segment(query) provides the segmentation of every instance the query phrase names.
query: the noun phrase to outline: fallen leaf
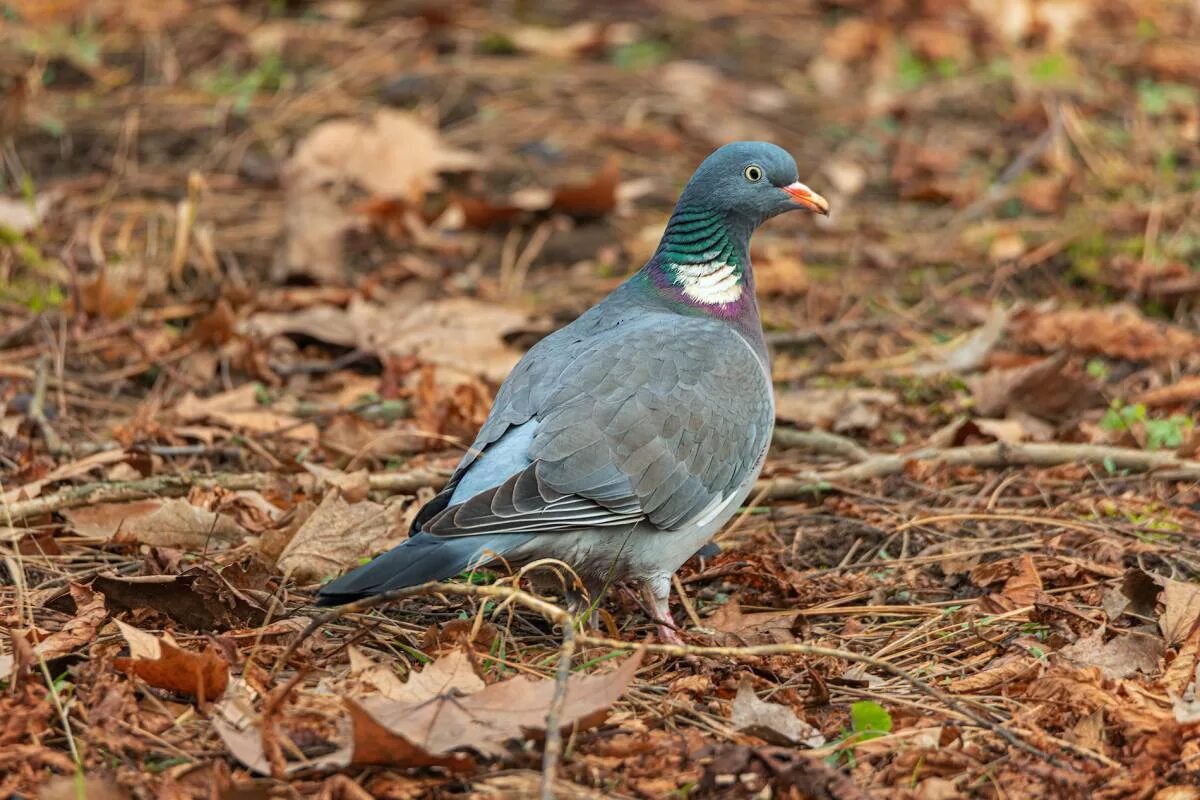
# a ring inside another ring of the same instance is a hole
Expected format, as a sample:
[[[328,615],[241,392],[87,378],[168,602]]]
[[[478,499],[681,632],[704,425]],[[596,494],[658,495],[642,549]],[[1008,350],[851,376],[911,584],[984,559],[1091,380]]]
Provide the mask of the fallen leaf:
[[[582,219],[601,217],[613,211],[616,207],[616,190],[620,180],[620,171],[619,162],[615,157],[611,157],[596,174],[592,181],[584,185],[560,187],[554,191],[551,203],[552,210]]]
[[[260,390],[259,385],[251,382],[243,384],[231,390],[205,398],[200,398],[189,392],[175,404],[174,415],[183,423],[208,422],[223,425],[235,430],[267,435],[280,435],[290,439],[306,442],[315,442],[318,436],[316,424],[279,412],[258,402]]]
[[[142,544],[161,547],[176,547],[202,551],[208,547],[240,543],[249,533],[230,517],[193,505],[183,498],[171,498],[163,500],[155,499],[122,503],[103,503],[61,511],[71,529],[80,535],[105,541]]]
[[[506,36],[518,50],[542,56],[561,59],[573,58],[589,52],[597,52],[609,47],[634,42],[638,34],[637,26],[632,23],[615,24],[584,20],[562,27],[522,26],[507,32]]]
[[[1148,47],[1141,56],[1141,62],[1160,78],[1191,82],[1195,82],[1196,76],[1200,74],[1200,54],[1192,41],[1185,39],[1174,41],[1166,41],[1155,43]]]
[[[108,616],[104,596],[83,585],[71,583],[69,589],[70,595],[76,607],[75,615],[68,620],[59,631],[55,632],[33,645],[31,656],[38,660],[51,660],[70,654],[80,647],[94,641],[97,630]],[[0,653],[0,679],[6,678],[17,665],[15,656]]]
[[[450,298],[416,305],[386,306],[354,298],[345,308],[319,305],[298,312],[254,314],[246,323],[246,333],[265,338],[285,334],[305,335],[333,344],[399,357],[414,356],[422,361],[469,376],[480,375],[497,383],[501,382],[520,358],[521,353],[504,342],[502,334],[525,327],[529,321],[527,315],[513,308],[469,298]]]
[[[1159,620],[1159,626],[1168,645],[1176,645],[1185,640],[1200,620],[1200,585],[1166,578],[1159,576],[1152,576],[1162,588],[1161,600],[1165,608]]]
[[[132,795],[112,779],[95,776],[84,777],[77,775],[51,776],[38,792],[38,800],[119,800],[127,800]]]
[[[947,689],[955,694],[975,693],[991,689],[1025,676],[1038,668],[1040,662],[1024,652],[1020,652],[1005,656],[990,664],[984,669],[947,683]]]
[[[370,489],[369,475],[366,469],[361,469],[351,473],[345,472],[309,462],[305,462],[302,466],[321,483],[334,488],[339,491],[343,499],[350,503],[355,503],[365,499]]]
[[[1063,349],[1137,361],[1151,361],[1163,359],[1180,359],[1190,354],[1200,353],[1200,335],[1179,326],[1148,320],[1133,306],[1119,305],[1103,309],[1091,309],[1033,312],[1016,316],[1010,329],[1013,338],[1018,342],[1034,344],[1046,351],[1055,352]]]
[[[796,641],[791,629],[800,612],[791,610],[759,612],[747,614],[743,613],[737,598],[732,598],[704,620],[706,628],[727,635],[722,638],[732,645],[767,643],[788,643]]]
[[[1067,352],[1059,352],[1049,357],[1024,366],[1008,369],[993,369],[982,375],[968,379],[968,384],[978,413],[988,417],[1002,416],[1010,412],[1021,411],[1046,419],[1057,419],[1086,408],[1094,407],[1102,402],[1103,398],[1094,381],[1076,364],[1069,361]]]
[[[809,427],[840,432],[858,429],[870,429],[876,426],[882,418],[882,409],[892,407],[899,403],[899,397],[888,390],[860,388],[828,389],[824,388],[805,388],[796,390],[785,390],[777,393],[776,415],[780,419],[798,423]]]
[[[229,752],[237,761],[260,774],[272,775],[272,766],[265,753],[263,745],[264,734],[261,717],[254,709],[257,693],[243,677],[233,681],[214,709],[211,719],[213,727],[221,738]],[[302,761],[285,765],[285,773],[326,768],[337,769],[349,766],[350,747],[345,746],[323,755],[309,757]]]
[[[1200,403],[1200,376],[1186,376],[1171,384],[1146,391],[1134,398],[1133,402],[1140,403],[1149,408],[1184,406]]]
[[[57,194],[42,193],[30,200],[23,198],[0,196],[0,228],[5,228],[18,235],[25,234],[37,227],[58,198]]]
[[[142,286],[128,279],[122,279],[105,271],[89,280],[82,282],[75,297],[78,301],[79,310],[86,314],[108,320],[119,319],[126,316],[139,306],[142,296]]]
[[[266,611],[250,598],[233,588],[207,565],[197,565],[178,575],[156,575],[127,577],[101,574],[94,579],[93,586],[104,594],[113,609],[130,610],[148,608],[161,612],[182,625],[197,631],[227,630],[261,624],[266,617]]]
[[[800,745],[812,748],[824,746],[826,740],[819,730],[798,717],[790,706],[763,701],[757,697],[748,679],[743,679],[738,688],[731,710],[731,722],[737,730],[775,744],[790,746]]]
[[[1164,651],[1163,642],[1157,637],[1131,632],[1116,636],[1108,641],[1104,641],[1104,627],[1100,626],[1087,636],[1056,652],[1081,666],[1096,666],[1109,678],[1117,680],[1129,677],[1140,671],[1149,677],[1159,673],[1159,663]]]
[[[220,698],[228,684],[229,666],[216,647],[210,644],[199,654],[183,650],[171,643],[119,621],[115,620],[130,647],[133,658],[114,658],[113,664],[116,669],[135,675],[153,687],[193,696],[203,703]]]
[[[807,291],[809,283],[808,275],[804,262],[798,256],[777,251],[768,250],[763,258],[756,259],[754,268],[756,291],[760,297],[780,296],[785,297],[795,297]]]
[[[363,709],[378,723],[429,753],[439,755],[461,748],[469,748],[484,755],[497,756],[506,752],[507,741],[544,734],[546,715],[553,701],[555,681],[521,675],[489,686],[477,692],[461,696],[452,690],[420,702],[396,701],[381,697],[368,697],[360,701]],[[641,655],[637,654],[625,660],[617,669],[601,674],[572,674],[567,684],[566,695],[558,720],[561,726],[576,726],[579,731],[601,722],[609,708],[623,693],[641,663]]]
[[[277,568],[302,583],[316,581],[338,574],[347,568],[358,564],[361,559],[383,551],[396,544],[403,538],[395,527],[394,505],[387,506],[368,501],[349,503],[338,493],[328,493],[314,512],[297,531],[282,552],[278,560]]]
[[[358,224],[362,216],[348,213],[340,199],[352,186],[377,197],[416,204],[438,184],[438,172],[474,169],[481,163],[477,155],[444,145],[438,131],[413,114],[392,109],[382,109],[368,121],[337,119],[318,124],[298,145],[282,171],[285,194],[285,249],[280,278],[301,273],[330,284],[344,280],[342,238]]]
[[[350,762],[357,765],[401,765],[407,767],[436,766],[445,768],[453,772],[467,772],[475,768],[474,758],[465,753],[457,752],[440,755],[431,753],[377,722],[359,703],[349,698],[344,698],[344,703],[350,714],[353,727],[353,739]]]
[[[306,186],[350,181],[374,195],[418,201],[438,184],[437,176],[439,172],[471,170],[480,167],[482,161],[477,154],[446,146],[437,130],[412,113],[393,109],[381,109],[368,121],[341,119],[324,122],[313,129],[297,146],[284,174],[301,175]]]
[[[1015,571],[1009,576],[1000,592],[987,595],[980,599],[979,604],[984,613],[991,614],[1005,613],[1021,607],[1031,605],[1043,589],[1043,583],[1030,554],[1026,553],[1018,558],[1010,561],[1011,566]],[[993,562],[974,568],[970,573],[972,582],[982,585],[993,582],[986,577],[990,568],[997,566]]]

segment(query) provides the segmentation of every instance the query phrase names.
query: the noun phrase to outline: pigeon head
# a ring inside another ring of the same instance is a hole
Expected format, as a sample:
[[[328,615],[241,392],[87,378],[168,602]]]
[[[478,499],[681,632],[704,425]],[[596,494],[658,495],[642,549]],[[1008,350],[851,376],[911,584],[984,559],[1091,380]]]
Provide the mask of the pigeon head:
[[[725,213],[736,219],[747,221],[753,227],[770,218],[788,211],[803,209],[826,215],[830,208],[826,200],[799,181],[796,162],[784,149],[767,142],[746,141],[727,144],[713,152],[698,168],[682,193],[679,204],[680,208],[702,208]]]

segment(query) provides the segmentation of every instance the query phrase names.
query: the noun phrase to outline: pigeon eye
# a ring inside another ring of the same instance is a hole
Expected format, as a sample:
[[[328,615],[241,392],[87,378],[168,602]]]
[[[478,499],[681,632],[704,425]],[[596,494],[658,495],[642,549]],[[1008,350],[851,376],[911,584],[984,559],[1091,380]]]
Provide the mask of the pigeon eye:
[[[753,164],[746,167],[744,171],[744,177],[751,182],[757,182],[761,180],[763,176],[762,168]]]

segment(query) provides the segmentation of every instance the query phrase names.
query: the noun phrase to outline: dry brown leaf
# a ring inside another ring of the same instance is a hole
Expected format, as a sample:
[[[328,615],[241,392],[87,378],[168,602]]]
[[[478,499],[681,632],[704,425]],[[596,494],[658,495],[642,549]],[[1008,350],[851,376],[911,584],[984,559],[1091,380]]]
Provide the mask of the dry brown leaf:
[[[584,20],[562,27],[522,26],[509,31],[507,35],[515,47],[522,51],[552,58],[565,59],[577,57],[584,53],[601,51],[605,48],[635,41],[638,35],[637,26],[632,23],[604,23],[588,20]]]
[[[1020,342],[1034,344],[1049,352],[1056,352],[1063,349],[1138,361],[1151,361],[1163,359],[1180,359],[1190,354],[1200,353],[1200,336],[1182,327],[1148,320],[1133,306],[1119,305],[1104,309],[1065,310],[1018,315],[1011,327],[1013,337]]]
[[[24,198],[0,196],[0,227],[8,228],[17,234],[25,234],[37,227],[50,208],[60,197],[56,194],[43,193],[36,196],[32,202]]]
[[[584,185],[560,187],[554,191],[551,206],[552,210],[581,219],[600,217],[612,212],[616,207],[617,202],[616,191],[620,181],[620,168],[618,159],[611,157],[590,182]]]
[[[717,637],[732,645],[767,643],[788,643],[796,641],[791,629],[799,611],[776,611],[758,612],[747,614],[743,613],[737,598],[732,598],[704,620],[704,626],[725,636]]]
[[[220,698],[228,684],[229,666],[216,647],[209,644],[202,653],[194,653],[180,649],[172,643],[154,636],[117,620],[117,624],[130,647],[133,658],[114,658],[113,664],[116,669],[135,675],[154,687],[193,696],[203,703]]]
[[[1160,78],[1191,82],[1195,82],[1200,72],[1200,50],[1193,39],[1186,38],[1173,41],[1164,41],[1155,43],[1148,47],[1141,57],[1141,62]]]
[[[1153,576],[1162,588],[1161,600],[1164,605],[1164,610],[1159,620],[1159,626],[1167,643],[1172,646],[1184,641],[1196,626],[1200,616],[1200,585]]]
[[[1133,401],[1152,408],[1180,406],[1200,403],[1200,376],[1186,376],[1171,384],[1149,390],[1136,397]]]
[[[174,415],[183,423],[208,422],[223,425],[235,430],[268,435],[281,435],[291,439],[307,442],[315,442],[318,436],[317,425],[274,410],[258,403],[259,387],[256,383],[246,383],[231,390],[205,398],[198,398],[194,393],[188,393],[173,407]]]
[[[479,375],[498,383],[506,377],[520,357],[520,352],[505,343],[502,334],[528,326],[528,315],[513,308],[469,298],[453,298],[400,307],[380,305],[355,298],[345,309],[321,304],[298,312],[254,314],[245,325],[247,333],[266,338],[283,334],[302,334],[333,344],[394,356],[414,356],[425,362],[468,376]]]
[[[221,738],[231,755],[241,763],[260,774],[272,775],[272,765],[264,752],[262,718],[254,709],[257,692],[244,679],[240,678],[232,683],[216,706],[211,718],[213,727]],[[343,747],[324,755],[310,757],[303,761],[286,765],[285,772],[289,773],[305,770],[328,768],[337,769],[349,766],[349,747]]]
[[[321,483],[334,488],[339,491],[343,499],[350,503],[355,503],[365,499],[370,489],[369,475],[366,469],[361,469],[351,473],[345,472],[309,462],[305,462],[302,466]]]
[[[122,503],[104,503],[62,511],[71,529],[80,535],[107,541],[144,544],[152,546],[185,548],[200,551],[214,546],[240,543],[248,535],[247,531],[230,517],[193,505],[183,498],[170,498],[163,500],[155,499]]]
[[[1159,673],[1159,663],[1164,651],[1163,641],[1157,637],[1131,632],[1116,636],[1108,642],[1104,642],[1104,629],[1102,625],[1087,636],[1058,651],[1059,654],[1082,666],[1097,666],[1106,676],[1115,680],[1129,677],[1140,671],[1149,677]]]
[[[1002,657],[984,669],[956,680],[951,681],[946,685],[949,691],[960,694],[980,692],[1020,678],[1039,667],[1040,661],[1023,652]]]
[[[416,745],[400,734],[395,733],[379,723],[357,702],[349,698],[344,698],[344,703],[351,716],[353,728],[353,741],[350,759],[353,765],[401,765],[405,767],[438,766],[454,772],[467,772],[475,768],[474,759],[468,754],[459,752],[442,755],[433,754]]]
[[[350,647],[351,675],[375,686],[381,695],[392,700],[417,704],[443,695],[458,694],[470,694],[484,689],[486,684],[476,674],[469,654],[461,647],[455,648],[421,670],[410,674],[407,681],[400,681],[394,671],[385,666],[377,664],[356,648]]]
[[[555,681],[521,675],[486,687],[480,691],[464,696],[448,693],[417,703],[390,700],[382,697],[368,697],[361,701],[362,708],[387,729],[432,754],[444,754],[459,748],[469,748],[485,755],[501,755],[508,740],[542,735],[555,689]],[[567,684],[566,695],[558,721],[563,726],[575,725],[581,730],[599,723],[606,714],[608,707],[620,697],[641,663],[640,653],[625,660],[617,669],[601,674],[572,674]]]
[[[310,582],[336,575],[348,567],[357,565],[362,558],[372,555],[398,543],[403,538],[394,525],[396,517],[394,504],[387,506],[368,501],[350,504],[338,493],[331,492],[326,495],[316,510],[297,531],[280,555],[277,565],[279,570],[300,582]]]
[[[438,172],[472,169],[481,163],[477,155],[445,146],[438,131],[411,113],[390,109],[379,110],[370,121],[339,119],[318,124],[298,146],[282,172],[285,191],[285,246],[279,278],[301,273],[326,284],[344,281],[342,239],[365,218],[348,212],[341,200],[355,188],[387,201],[394,200],[403,204],[418,203],[428,191],[438,185]]]
[[[731,721],[736,730],[782,746],[803,746],[813,748],[824,746],[826,740],[818,729],[798,717],[793,709],[788,706],[764,701],[757,697],[748,679],[743,679],[739,685],[731,710]]]
[[[103,272],[92,279],[81,284],[77,297],[79,310],[86,314],[108,320],[114,320],[126,316],[140,305],[143,287],[111,276],[107,272]]]
[[[883,389],[850,388],[838,389],[806,388],[797,390],[786,390],[777,393],[776,417],[811,427],[839,432],[856,429],[869,429],[875,427],[881,419],[882,409],[893,407],[900,401],[895,393]]]
[[[768,251],[767,257],[756,260],[754,268],[756,291],[760,297],[778,296],[787,297],[795,297],[807,291],[809,283],[807,271],[803,260],[796,255]]]
[[[438,172],[478,169],[482,162],[476,154],[446,146],[436,129],[412,113],[390,109],[378,110],[370,121],[338,119],[319,124],[298,145],[284,172],[293,180],[300,178],[303,187],[352,182],[371,194],[417,201],[438,185]]]
[[[71,583],[69,591],[76,608],[76,614],[66,622],[62,629],[37,642],[29,653],[33,659],[48,660],[64,656],[93,641],[97,630],[108,616],[104,595],[82,585]],[[0,654],[0,679],[6,678],[18,664],[14,655]]]
[[[125,577],[113,575],[100,575],[93,580],[93,587],[103,592],[113,610],[153,608],[192,630],[202,631],[225,630],[260,624],[266,616],[265,610],[256,602],[230,586],[229,581],[205,563],[191,568],[179,575],[156,575]]]
[[[1010,575],[999,593],[987,595],[980,599],[980,607],[985,613],[992,614],[1003,613],[1032,604],[1043,588],[1043,583],[1030,554],[1026,553],[1017,559],[1011,560],[1015,571]],[[979,585],[985,585],[991,581],[982,577],[993,564],[983,564],[971,571],[971,580]]]
[[[1095,384],[1077,364],[1069,362],[1066,352],[1061,352],[1047,358],[1027,365],[1009,369],[993,369],[982,375],[968,380],[977,412],[985,416],[1002,416],[1008,412],[1021,411],[1047,419],[1055,419],[1102,403],[1102,397]]]
[[[38,794],[38,800],[97,800],[128,800],[132,795],[114,781],[108,778],[93,776],[82,778],[78,775],[66,775],[64,776],[54,776],[48,779]]]

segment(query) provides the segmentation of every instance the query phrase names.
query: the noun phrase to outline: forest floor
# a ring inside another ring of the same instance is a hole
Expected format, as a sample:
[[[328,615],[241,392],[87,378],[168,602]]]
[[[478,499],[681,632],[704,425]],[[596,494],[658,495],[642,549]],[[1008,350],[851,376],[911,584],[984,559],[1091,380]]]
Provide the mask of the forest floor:
[[[0,5],[0,692],[0,797],[643,798],[1200,798],[1200,7],[1182,0],[867,0],[503,3],[8,0]],[[612,593],[598,608],[599,630],[565,626],[560,593],[508,575],[475,575],[329,621],[306,637],[316,585],[397,542],[470,441],[500,381],[526,348],[600,299],[650,255],[681,185],[707,152],[733,139],[770,139],[794,153],[804,180],[833,204],[828,219],[792,214],[765,225],[751,251],[779,398],[777,437],[753,499],[718,537],[722,553],[684,566],[672,602],[687,648],[651,646],[653,625],[630,594]]]

